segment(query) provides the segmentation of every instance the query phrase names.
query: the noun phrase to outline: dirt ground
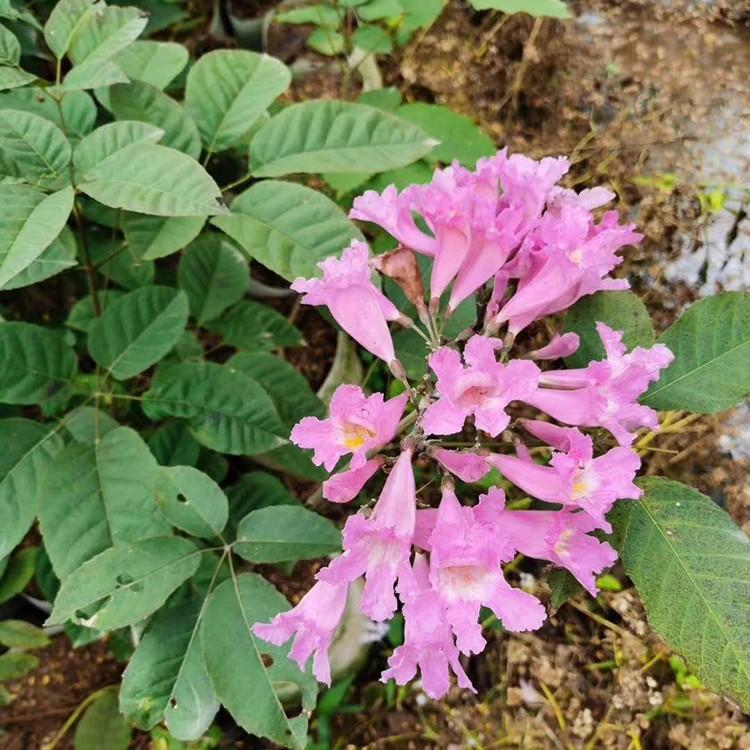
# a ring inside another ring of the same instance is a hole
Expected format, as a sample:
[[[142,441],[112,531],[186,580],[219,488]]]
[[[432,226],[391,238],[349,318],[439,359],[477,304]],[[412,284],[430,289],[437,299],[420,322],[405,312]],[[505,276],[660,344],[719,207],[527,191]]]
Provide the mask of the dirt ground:
[[[692,301],[705,293],[747,287],[750,264],[750,223],[747,216],[750,160],[750,4],[741,0],[641,0],[573,0],[576,20],[561,22],[471,13],[464,2],[453,0],[435,26],[380,66],[386,83],[401,87],[406,99],[442,103],[476,120],[501,145],[536,156],[569,153],[574,161],[571,185],[607,184],[618,193],[620,206],[647,236],[623,268],[645,300],[661,331]],[[515,635],[491,632],[487,652],[467,664],[479,693],[476,697],[456,690],[443,702],[431,702],[417,687],[388,696],[376,682],[389,648],[384,642],[373,644],[370,659],[349,690],[348,703],[365,707],[332,717],[332,735],[338,748],[585,750],[664,750],[750,750],[750,722],[733,705],[701,688],[683,688],[668,650],[650,630],[633,589],[616,568],[623,590],[601,594],[597,602],[580,595],[562,607],[538,633]],[[61,725],[66,715],[90,692],[116,680],[120,668],[101,644],[73,651],[62,637],[41,654],[43,667],[10,687],[17,699],[0,716],[8,734],[0,737],[0,750],[35,750]],[[750,532],[747,411],[696,419],[684,433],[658,438],[646,458],[646,472],[665,474],[693,485],[708,494]],[[339,78],[317,62],[316,72],[297,80],[294,96],[339,95]],[[549,590],[536,568],[517,571],[523,586],[545,597]],[[268,747],[228,729],[222,747]],[[724,205],[712,215],[702,209],[701,196],[721,190]],[[296,362],[318,386],[322,374],[306,353]],[[297,42],[286,40],[285,55],[304,54]],[[305,332],[315,336],[316,322],[303,318]],[[148,747],[147,737],[138,736],[133,747]],[[329,334],[320,334],[325,350],[333,345]]]

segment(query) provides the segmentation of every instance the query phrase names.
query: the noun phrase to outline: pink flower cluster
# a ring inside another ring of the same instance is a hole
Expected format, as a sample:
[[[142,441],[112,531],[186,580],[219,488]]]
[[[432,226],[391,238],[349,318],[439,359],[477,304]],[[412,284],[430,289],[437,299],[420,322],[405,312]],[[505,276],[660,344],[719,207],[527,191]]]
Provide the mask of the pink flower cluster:
[[[641,496],[633,481],[641,463],[631,445],[638,428],[658,428],[655,412],[636,401],[673,358],[664,345],[627,352],[620,333],[597,323],[606,358],[579,369],[552,369],[548,363],[574,353],[580,344],[575,334],[556,335],[542,348],[511,358],[515,336],[535,321],[561,311],[591,292],[627,288],[627,282],[608,276],[621,261],[616,251],[641,239],[630,225],[620,225],[617,212],[605,212],[598,222],[593,212],[615,196],[601,187],[579,193],[556,186],[569,167],[566,158],[534,160],[501,152],[469,171],[456,164],[436,172],[431,184],[366,193],[354,201],[352,217],[377,224],[401,244],[395,252],[371,260],[366,244],[355,241],[340,257],[321,262],[322,278],[294,281],[304,304],[326,305],[341,327],[405,381],[388,325],[392,320],[414,327],[372,280],[375,268],[401,285],[431,335],[430,378],[389,401],[380,393],[368,396],[357,386],[342,384],[334,394],[328,419],[306,418],[293,428],[292,442],[313,450],[313,461],[333,472],[348,455],[349,461],[323,484],[323,496],[337,504],[353,500],[380,471],[387,475],[375,507],[352,514],[343,526],[343,553],[317,574],[317,583],[295,608],[253,628],[257,636],[279,645],[294,637],[290,655],[303,666],[312,654],[316,678],[330,684],[328,649],[342,618],[351,583],[364,576],[360,610],[374,621],[388,621],[402,604],[406,638],[390,658],[382,679],[406,683],[420,671],[424,692],[437,699],[449,690],[452,672],[461,687],[474,690],[459,657],[481,652],[486,644],[478,618],[483,607],[492,611],[509,631],[540,628],[547,614],[538,598],[507,583],[502,566],[520,553],[566,569],[593,595],[597,576],[617,559],[614,549],[590,532],[612,531],[605,516],[617,500]],[[486,294],[486,312],[472,335],[445,342],[439,337],[440,297],[450,289],[445,316],[480,289]],[[492,469],[534,501],[531,510],[509,510],[503,490],[493,485],[472,505],[460,503],[454,478],[470,484],[483,480]],[[435,509],[417,494],[414,461],[443,474],[441,498]],[[471,422],[476,433],[467,450],[451,450],[441,444],[442,436],[462,433]],[[413,251],[432,258],[428,306]],[[540,411],[552,420],[512,418],[507,410],[512,402]],[[593,438],[578,428],[603,428],[612,437],[598,441],[608,449],[597,453]],[[481,446],[487,440],[507,449],[495,452]],[[505,327],[504,341],[495,337]]]

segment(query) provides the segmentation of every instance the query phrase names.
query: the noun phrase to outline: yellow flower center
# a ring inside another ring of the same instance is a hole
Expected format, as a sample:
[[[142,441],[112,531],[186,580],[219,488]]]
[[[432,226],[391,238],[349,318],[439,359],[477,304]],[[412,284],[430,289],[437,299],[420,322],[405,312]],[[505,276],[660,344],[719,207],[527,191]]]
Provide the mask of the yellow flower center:
[[[352,424],[345,424],[342,429],[343,436],[342,441],[343,445],[350,451],[355,451],[362,447],[366,442],[374,437],[375,433],[360,425]]]

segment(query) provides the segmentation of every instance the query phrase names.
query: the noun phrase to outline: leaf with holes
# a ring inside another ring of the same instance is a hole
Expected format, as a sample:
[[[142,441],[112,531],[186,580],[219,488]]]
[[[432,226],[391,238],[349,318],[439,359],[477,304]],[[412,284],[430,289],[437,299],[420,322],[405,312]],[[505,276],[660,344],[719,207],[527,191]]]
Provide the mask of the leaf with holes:
[[[189,466],[171,466],[161,468],[157,488],[157,502],[163,514],[172,524],[191,535],[210,539],[219,537],[226,524],[228,516],[228,499],[216,482],[201,471]]]
[[[76,354],[68,343],[64,332],[21,322],[0,322],[0,360],[3,364],[0,370],[0,403],[19,404],[35,404],[53,398],[72,381],[78,371]]]
[[[110,106],[117,120],[135,120],[145,122],[164,130],[163,144],[185,153],[195,159],[200,155],[201,147],[200,137],[196,124],[179,103],[150,83],[135,80],[127,84],[118,84],[108,89]]]
[[[304,750],[306,745],[308,716],[315,704],[318,684],[311,675],[303,674],[296,665],[287,658],[288,649],[272,645],[255,637],[250,629],[254,623],[267,621],[290,607],[283,596],[269,583],[256,574],[246,573],[219,585],[209,599],[200,635],[205,663],[218,697],[238,724],[247,731],[294,750]],[[275,690],[281,683],[291,683],[300,689],[303,712],[293,718],[289,718]]]
[[[153,260],[170,255],[189,245],[199,234],[205,223],[205,217],[158,217],[132,213],[127,213],[123,218],[123,230],[127,241],[134,254],[144,260]]]
[[[74,195],[73,189],[69,187],[49,195],[31,186],[18,184],[0,184],[0,199],[3,209],[0,219],[0,289],[9,283],[13,284],[25,270],[29,268],[59,236],[66,224],[73,207]]]
[[[241,143],[257,120],[274,100],[287,89],[291,80],[291,72],[283,63],[273,57],[244,50],[215,50],[203,55],[193,66],[188,74],[185,95],[185,107],[197,124],[207,152],[219,152]]]
[[[315,558],[340,552],[341,546],[341,533],[332,523],[318,514],[305,508],[285,505],[260,509],[251,512],[240,521],[238,528],[235,549],[238,554],[250,562],[259,563],[275,563]]]
[[[265,452],[285,443],[287,431],[280,421],[272,401],[262,387],[242,373],[231,368],[210,362],[203,363],[185,362],[165,368],[159,372],[143,398],[142,407],[149,418],[179,417],[189,420],[194,435],[198,441],[211,449],[236,455],[252,455]]]
[[[750,394],[750,292],[728,292],[700,300],[690,306],[680,319],[659,337],[658,342],[667,345],[675,356],[674,361],[641,399],[642,403],[660,410],[677,409],[703,413],[713,413],[725,410],[738,403]]]
[[[170,594],[197,570],[201,552],[190,540],[174,536],[149,537],[130,544],[107,549],[89,560],[64,578],[54,603],[53,610],[46,624],[61,624],[69,620],[79,621],[87,627],[106,631],[128,626],[139,622],[163,605]],[[97,611],[89,617],[79,615],[95,607]]]
[[[109,431],[93,444],[72,443],[57,454],[46,471],[39,504],[39,518],[46,549],[58,578],[64,579],[88,560],[114,545],[126,544],[145,538],[169,533],[170,527],[158,509],[155,500],[156,463],[147,446],[134,430],[123,426]]]
[[[639,297],[628,291],[597,292],[580,300],[568,310],[564,319],[564,331],[577,333],[580,338],[580,346],[577,352],[565,359],[569,368],[585,367],[591,361],[603,359],[605,354],[601,340],[596,330],[596,322],[602,322],[615,330],[623,332],[623,342],[629,351],[636,347],[651,347],[654,342],[654,333],[650,315]]]
[[[207,234],[193,242],[182,256],[178,270],[178,285],[187,295],[190,305],[190,312],[200,326],[217,317],[227,308],[242,298],[248,290],[250,278],[247,260],[232,245],[225,241],[217,234]]]
[[[208,728],[219,708],[219,703],[203,662],[198,634],[201,621],[202,601],[194,597],[189,600],[164,609],[157,613],[147,627],[124,673],[120,695],[120,709],[124,715],[142,729],[150,730],[163,719],[174,738],[185,741],[199,739]]]
[[[247,351],[268,350],[303,345],[301,332],[283,316],[275,310],[261,303],[243,300],[230,309],[220,318],[212,322],[209,328],[221,335],[225,343]]]
[[[222,193],[211,176],[193,159],[179,151],[156,144],[138,143],[123,148],[89,171],[78,186],[79,190],[108,207],[161,216],[204,216],[228,212],[219,202]]]
[[[353,239],[364,240],[363,235],[338,206],[326,196],[316,190],[290,182],[268,180],[258,183],[241,194],[232,202],[230,215],[215,218],[210,221],[231,237],[254,259],[289,281],[299,276],[307,277],[320,274],[316,264],[327,257],[338,255]]]
[[[272,118],[253,137],[250,144],[250,171],[256,177],[276,177],[293,173],[350,172],[379,172],[404,166],[427,154],[437,143],[418,127],[389,113],[364,105],[341,101],[312,101],[291,105]]]
[[[23,539],[34,521],[43,476],[52,459],[62,448],[64,443],[59,429],[30,420],[18,418],[0,419],[0,444],[5,446],[0,459],[0,536],[0,559],[6,557]]]
[[[750,711],[750,540],[715,503],[701,493],[678,482],[662,478],[646,478],[637,482],[645,492],[640,502],[620,501],[609,517],[615,529],[614,541],[626,572],[633,581],[643,602],[650,624],[669,646],[683,655],[692,671],[710,688],[732,698],[746,711]]]
[[[122,149],[135,143],[156,143],[163,137],[164,131],[152,125],[146,123],[134,121],[121,121],[102,125],[86,136],[77,144],[73,154],[73,160],[78,180],[95,167]]]
[[[125,380],[138,374],[163,358],[175,345],[184,331],[188,316],[188,301],[185,293],[170,287],[154,287],[142,287],[117,299],[92,324],[89,330],[88,345],[91,355],[96,362],[119,380]]]

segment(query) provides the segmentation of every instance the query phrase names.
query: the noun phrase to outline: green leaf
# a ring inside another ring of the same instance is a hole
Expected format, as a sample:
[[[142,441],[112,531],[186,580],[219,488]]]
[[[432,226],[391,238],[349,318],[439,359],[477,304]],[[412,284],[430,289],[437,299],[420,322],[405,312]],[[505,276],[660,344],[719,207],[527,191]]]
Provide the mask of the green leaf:
[[[21,53],[21,47],[15,35],[4,26],[0,24],[0,65],[7,66],[7,65],[14,66],[19,64]]]
[[[426,133],[440,142],[426,157],[430,161],[434,160],[449,164],[455,159],[468,168],[473,169],[478,159],[495,154],[497,149],[492,139],[486,134],[469,118],[438,105],[417,102],[403,105],[397,111],[398,116],[417,125]]]
[[[248,290],[250,278],[247,260],[229,243],[222,240],[219,234],[207,234],[193,242],[182,256],[178,270],[178,285],[187,295],[190,305],[190,312],[200,326],[217,317],[227,308],[242,298]]]
[[[605,355],[604,348],[596,329],[596,322],[602,322],[615,330],[623,332],[623,341],[628,350],[638,347],[651,347],[654,342],[654,334],[651,319],[645,306],[637,295],[628,291],[604,291],[583,298],[567,311],[564,321],[564,331],[577,333],[580,338],[580,346],[577,352],[565,359],[567,366],[571,368],[585,367],[591,361],[603,359]]]
[[[15,279],[38,258],[49,247],[62,231],[73,207],[74,193],[70,187],[48,195],[35,188],[19,184],[0,184],[0,201],[4,207],[0,219],[0,288]]]
[[[165,466],[173,466],[184,465],[193,466],[197,463],[201,448],[190,432],[188,425],[183,422],[175,421],[164,425],[155,431],[148,440],[148,446],[160,465]]]
[[[287,657],[288,650],[255,638],[251,630],[252,623],[267,621],[281,611],[287,610],[289,606],[284,597],[262,578],[252,573],[247,573],[222,583],[210,597],[201,630],[201,643],[207,669],[217,694],[236,722],[246,731],[269,739],[283,746],[301,750],[305,749],[309,711],[315,706],[317,684],[312,676],[304,674]],[[290,720],[276,692],[282,683],[293,683],[301,691],[303,712]]]
[[[285,505],[299,505],[300,501],[283,483],[278,477],[263,471],[254,471],[243,475],[228,491],[229,505],[229,520],[227,526],[227,532],[230,538],[235,538],[238,524],[250,512],[261,508]]]
[[[359,7],[357,12],[359,17],[365,21],[370,21],[400,17],[403,11],[400,0],[370,0]]]
[[[231,237],[254,259],[289,281],[299,276],[308,277],[319,273],[316,264],[327,257],[339,254],[353,239],[364,240],[363,235],[336,204],[320,192],[294,183],[269,180],[256,184],[233,200],[231,215],[214,218],[210,221]]]
[[[547,17],[565,19],[570,18],[570,13],[566,4],[563,0],[469,0],[470,4],[477,10],[498,10],[507,14],[526,13],[535,17]]]
[[[67,342],[63,331],[43,327],[21,322],[1,322],[0,327],[0,362],[4,363],[0,371],[0,402],[12,404],[35,404],[53,398],[74,378],[77,372],[77,359],[74,352]]]
[[[237,532],[237,540],[234,548],[239,555],[250,562],[259,563],[275,563],[315,558],[337,553],[341,548],[341,535],[338,529],[329,521],[318,514],[304,508],[285,505],[254,510],[240,521]]]
[[[690,306],[680,319],[659,337],[658,342],[667,345],[675,355],[674,361],[641,399],[642,403],[660,410],[677,409],[703,413],[713,413],[722,411],[738,403],[750,393],[750,292],[728,292],[701,300]]]
[[[388,29],[380,26],[370,25],[362,25],[356,29],[352,37],[352,41],[355,46],[374,54],[390,54],[393,50],[393,44]]]
[[[0,419],[0,444],[5,446],[0,461],[0,537],[0,559],[6,557],[24,538],[35,518],[42,477],[51,459],[64,447],[58,428],[52,429],[47,425],[21,418]]]
[[[7,291],[32,285],[58,274],[76,265],[77,247],[75,235],[65,226],[61,233],[32,262],[10,280],[3,285],[2,290]]]
[[[37,182],[61,175],[71,160],[71,146],[62,131],[49,121],[37,115],[20,110],[2,109],[0,113],[0,174],[21,178],[29,182]]]
[[[120,710],[142,729],[150,730],[164,718],[171,734],[183,741],[199,739],[208,728],[219,708],[219,703],[202,660],[198,630],[201,623],[201,601],[195,597],[187,601],[164,609],[157,613],[149,624],[124,673],[120,696]]]
[[[77,330],[88,332],[96,317],[94,313],[92,296],[88,296],[79,300],[70,310],[66,323],[69,327]],[[124,293],[116,289],[99,290],[97,295],[102,310],[106,310],[109,305],[117,299],[122,297]]]
[[[130,247],[135,255],[145,260],[152,260],[167,256],[185,247],[198,236],[205,222],[205,217],[201,216],[195,217],[158,217],[141,214],[134,214],[126,213],[123,218],[123,230]]]
[[[253,137],[250,144],[250,171],[256,177],[275,177],[291,173],[350,172],[379,172],[403,166],[418,159],[432,149],[435,144],[421,129],[389,113],[364,105],[341,101],[310,101],[289,106],[266,123]]]
[[[0,109],[4,110],[11,109],[29,112],[50,121],[58,127],[65,130],[71,139],[79,139],[91,131],[94,127],[97,115],[96,105],[90,95],[82,91],[66,93],[59,105],[43,88],[35,87],[29,87],[0,95]]]
[[[326,412],[323,402],[315,395],[306,379],[293,365],[277,356],[265,353],[248,351],[238,353],[228,361],[227,365],[244,373],[262,386],[274,402],[283,423],[291,429],[294,424],[306,416],[324,417]]]
[[[21,593],[27,586],[34,576],[37,554],[37,547],[26,547],[16,551],[11,557],[0,580],[0,605]]]
[[[320,4],[315,4],[300,8],[296,8],[283,12],[274,14],[273,20],[278,23],[295,24],[310,24],[331,29],[336,29],[340,27],[342,20],[342,15],[340,11],[333,7]]]
[[[122,149],[136,143],[157,143],[162,137],[165,131],[146,123],[134,121],[120,121],[102,125],[81,140],[76,147],[73,154],[73,162],[79,179],[85,175],[91,170]]]
[[[107,61],[137,38],[143,30],[147,22],[147,16],[135,7],[104,7],[100,6],[95,13],[84,14],[71,36],[68,52],[68,56],[75,65],[93,65]]]
[[[81,406],[66,414],[64,420],[65,427],[76,442],[89,445],[93,445],[105,435],[120,426],[114,419],[107,414],[95,408],[87,406]]]
[[[109,89],[109,102],[117,120],[136,120],[149,123],[164,130],[163,144],[183,152],[195,159],[199,157],[201,150],[200,136],[196,124],[180,104],[156,87],[146,82],[136,80],[126,84],[117,84]]]
[[[42,648],[52,643],[43,630],[26,621],[8,619],[0,621],[0,644],[8,648],[23,649],[29,649]]]
[[[113,58],[113,62],[131,79],[145,82],[163,90],[178,76],[188,63],[189,53],[185,46],[176,42],[150,41],[139,40],[132,43]]]
[[[250,351],[275,349],[300,346],[303,342],[301,332],[283,316],[275,310],[261,303],[243,300],[228,311],[219,319],[212,322],[209,328],[221,335],[224,343]]]
[[[25,86],[35,80],[36,76],[19,68],[5,67],[0,67],[0,91],[6,91]]]
[[[129,79],[118,66],[109,61],[87,63],[73,67],[66,75],[60,88],[62,92],[67,92],[84,90],[110,86],[120,83],[127,83]]]
[[[389,112],[395,113],[401,104],[402,100],[402,95],[398,88],[394,87],[384,87],[386,88],[374,89],[361,93],[358,97],[357,102]]]
[[[188,73],[185,95],[185,107],[196,123],[207,151],[216,152],[241,144],[255,122],[275,99],[288,88],[292,74],[283,63],[273,57],[243,50],[215,50],[201,56]]]
[[[78,187],[83,192],[107,206],[160,216],[204,216],[226,212],[219,200],[222,193],[211,177],[195,160],[180,152],[160,145],[140,143],[123,148],[88,172]]]
[[[570,572],[559,567],[551,572],[548,579],[551,588],[550,605],[553,611],[557,610],[574,596],[584,590],[579,582],[574,578]]]
[[[192,535],[210,539],[220,536],[226,524],[228,516],[228,500],[218,484],[201,471],[189,466],[162,467],[160,491],[157,495],[157,501],[162,512],[172,524]]]
[[[40,663],[39,658],[35,655],[22,652],[8,652],[0,655],[0,682],[20,679],[38,667]]]
[[[86,710],[77,726],[74,739],[74,750],[100,750],[105,747],[109,750],[127,750],[130,745],[132,732],[129,725],[119,711],[116,687],[102,693]]]
[[[170,528],[159,511],[154,498],[157,465],[146,445],[133,429],[119,427],[108,432],[92,445],[73,443],[57,454],[46,472],[39,507],[39,518],[45,545],[56,574],[63,580],[85,562],[114,545],[122,545],[148,537],[169,533]]]
[[[692,671],[711,689],[729,696],[746,711],[750,709],[750,541],[727,514],[701,493],[676,481],[654,477],[638,480],[645,493],[639,502],[621,501],[609,517],[615,528],[614,540],[626,572],[633,581],[643,602],[650,624],[669,646],[683,655]]]
[[[125,380],[138,374],[160,360],[173,348],[184,331],[188,315],[188,300],[184,293],[170,287],[155,286],[142,288],[125,295],[112,303],[90,327],[88,341],[89,351],[96,362],[119,380]]]
[[[60,624],[71,619],[90,628],[112,630],[137,623],[162,606],[170,594],[197,570],[201,551],[189,540],[173,536],[149,537],[128,545],[109,548],[90,559],[63,579],[47,624]],[[89,617],[79,614],[97,606],[96,613]]]
[[[158,420],[167,417],[178,417],[190,420],[192,431],[198,441],[211,449],[235,455],[251,455],[267,451],[284,443],[287,432],[281,423],[271,400],[262,388],[238,370],[210,362],[204,363],[185,362],[166,368],[158,373],[142,402],[143,410],[149,418]]]
[[[97,0],[60,0],[54,6],[44,27],[44,38],[47,45],[57,58],[61,59],[68,50],[72,37],[85,19],[99,10],[101,6],[95,4]]]
[[[122,238],[114,232],[108,232],[93,228],[88,235],[88,249],[91,260],[104,280],[102,286],[107,287],[113,282],[126,289],[132,290],[153,284],[155,273],[155,265],[153,261],[144,260],[137,255],[129,245],[123,243]]]
[[[331,56],[341,54],[345,48],[345,40],[343,35],[339,32],[324,28],[317,28],[307,37],[307,45],[312,49],[324,55]]]

